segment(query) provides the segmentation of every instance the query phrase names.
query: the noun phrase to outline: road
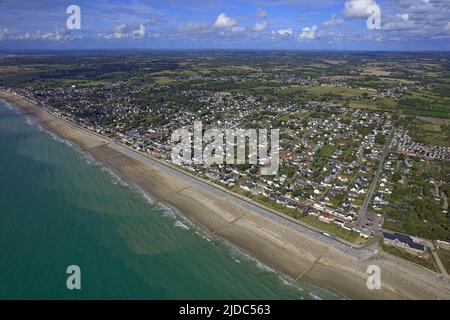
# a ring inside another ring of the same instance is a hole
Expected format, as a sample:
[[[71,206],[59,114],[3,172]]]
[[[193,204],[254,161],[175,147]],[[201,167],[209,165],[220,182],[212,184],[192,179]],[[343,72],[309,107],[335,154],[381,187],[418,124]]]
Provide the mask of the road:
[[[356,223],[358,227],[362,226],[365,220],[365,215],[366,217],[368,207],[372,198],[376,187],[378,182],[379,177],[383,169],[385,160],[391,146],[395,130],[395,127],[393,127],[390,132],[388,140],[384,148],[377,171],[370,186],[366,197],[360,209]]]

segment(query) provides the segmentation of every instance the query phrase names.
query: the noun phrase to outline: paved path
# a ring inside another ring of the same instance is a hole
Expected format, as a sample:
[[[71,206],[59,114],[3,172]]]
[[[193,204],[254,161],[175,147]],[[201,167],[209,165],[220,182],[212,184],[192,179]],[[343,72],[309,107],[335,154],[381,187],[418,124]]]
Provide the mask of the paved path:
[[[435,261],[442,275],[446,277],[450,277],[449,276],[440,258],[437,253],[436,248],[432,242],[430,241],[426,241],[427,246],[430,248],[430,252],[431,251]]]
[[[388,140],[386,144],[382,155],[380,161],[378,168],[371,184],[369,190],[363,203],[360,209],[356,223],[358,227],[362,226],[365,220],[365,215],[366,217],[368,207],[372,198],[376,187],[378,182],[379,177],[383,169],[386,156],[388,154],[390,147],[392,143],[395,130],[395,127],[393,127],[390,132]]]

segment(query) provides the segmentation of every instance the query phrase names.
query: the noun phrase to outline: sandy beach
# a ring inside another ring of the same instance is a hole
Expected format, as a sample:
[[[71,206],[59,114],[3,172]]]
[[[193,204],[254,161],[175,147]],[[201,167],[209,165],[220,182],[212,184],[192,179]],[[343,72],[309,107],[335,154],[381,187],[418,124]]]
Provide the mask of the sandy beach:
[[[121,145],[109,139],[90,132],[52,114],[25,99],[0,90],[0,98],[24,109],[27,115],[37,121],[46,128],[71,142],[90,154],[98,161],[106,165],[120,177],[137,185],[146,192],[160,201],[178,209],[181,213],[213,234],[239,247],[269,266],[297,280],[303,280],[328,290],[342,294],[352,299],[450,299],[450,279],[439,274],[409,262],[376,250],[374,246],[366,248],[354,248],[329,238],[264,209],[253,205],[223,191]],[[369,290],[366,285],[367,275],[366,270],[369,265],[380,266],[382,286],[381,290]]]

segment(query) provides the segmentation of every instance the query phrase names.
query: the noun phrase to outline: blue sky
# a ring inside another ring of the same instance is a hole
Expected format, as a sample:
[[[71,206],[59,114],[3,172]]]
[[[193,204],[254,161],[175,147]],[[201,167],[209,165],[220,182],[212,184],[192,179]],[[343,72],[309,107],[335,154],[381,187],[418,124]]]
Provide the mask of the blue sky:
[[[279,49],[391,50],[450,50],[450,0],[112,0],[72,0],[66,1],[44,0],[1,0],[0,5],[0,49],[50,49],[119,48],[222,48]],[[71,30],[67,28],[66,21],[70,15],[65,12],[69,5],[77,5],[81,11],[81,30]],[[378,28],[368,28],[368,20]]]

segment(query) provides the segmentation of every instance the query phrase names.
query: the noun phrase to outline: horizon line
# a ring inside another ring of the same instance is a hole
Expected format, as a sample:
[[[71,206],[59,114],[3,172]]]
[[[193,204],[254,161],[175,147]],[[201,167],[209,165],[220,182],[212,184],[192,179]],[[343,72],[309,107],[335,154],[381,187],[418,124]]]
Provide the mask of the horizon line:
[[[120,51],[175,51],[175,52],[184,51],[192,52],[195,51],[199,52],[204,51],[246,51],[277,52],[333,52],[362,53],[368,52],[387,53],[450,53],[450,50],[428,49],[430,50],[401,50],[379,49],[364,49],[366,50],[358,49],[282,49],[260,48],[139,48],[127,47],[125,48],[79,48],[75,49],[61,48],[50,48],[46,49],[42,48],[30,49],[32,48],[18,49],[0,49],[0,54],[10,54],[26,52],[82,52],[103,51],[107,52]]]

